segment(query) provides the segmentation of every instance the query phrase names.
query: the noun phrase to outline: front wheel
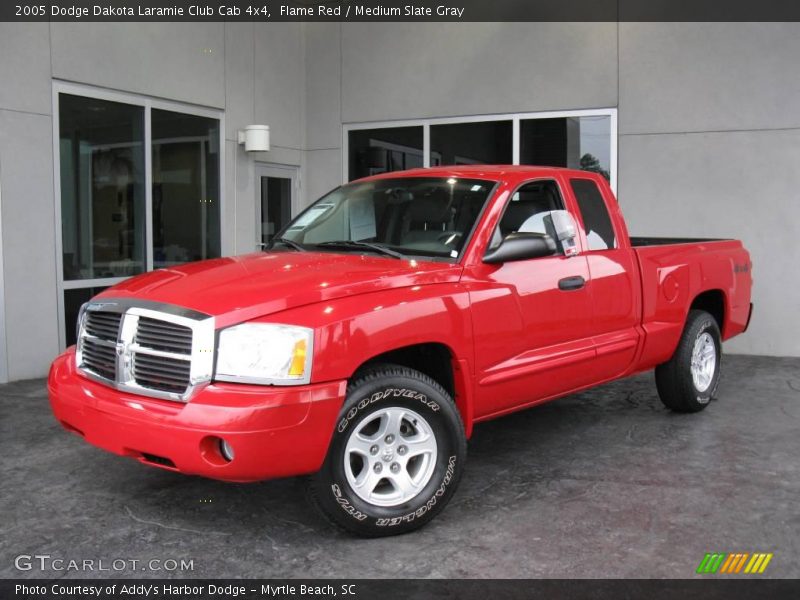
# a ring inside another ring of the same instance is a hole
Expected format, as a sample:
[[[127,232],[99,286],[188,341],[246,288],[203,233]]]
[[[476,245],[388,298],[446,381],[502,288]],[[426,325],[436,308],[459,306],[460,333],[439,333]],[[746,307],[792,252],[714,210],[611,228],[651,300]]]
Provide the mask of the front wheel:
[[[720,377],[722,352],[720,331],[716,321],[709,313],[699,310],[691,310],[676,351],[669,361],[658,366],[655,372],[658,393],[665,406],[677,412],[699,412],[707,406],[716,392]]]
[[[311,480],[311,496],[324,515],[335,524],[353,533],[368,537],[388,536],[408,532],[423,526],[444,508],[454,492],[462,473],[466,451],[466,444],[462,421],[452,400],[444,389],[428,376],[406,367],[383,365],[366,372],[350,384],[323,467]]]

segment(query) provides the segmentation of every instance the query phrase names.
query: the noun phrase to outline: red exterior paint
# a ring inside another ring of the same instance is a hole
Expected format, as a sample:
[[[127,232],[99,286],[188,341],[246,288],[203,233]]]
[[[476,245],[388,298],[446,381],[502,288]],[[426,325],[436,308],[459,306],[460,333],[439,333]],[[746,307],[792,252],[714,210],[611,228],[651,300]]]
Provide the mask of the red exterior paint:
[[[56,359],[51,368],[48,385],[54,414],[61,423],[93,444],[114,453],[132,457],[148,464],[143,455],[149,454],[171,459],[177,471],[231,481],[251,481],[314,472],[321,466],[346,387],[345,380],[284,389],[259,386],[214,383],[201,390],[187,405],[123,393],[80,376],[75,370],[74,347]],[[212,444],[210,450],[204,440],[209,436],[223,437],[236,451],[236,459],[229,463],[219,459]]]
[[[386,174],[374,177],[467,177],[497,181],[497,186],[458,264],[351,254],[279,251],[205,261],[136,276],[102,293],[99,297],[133,297],[188,307],[215,316],[219,328],[251,320],[302,325],[315,330],[312,384],[296,387],[272,387],[213,382],[185,404],[130,395],[88,380],[75,371],[73,348],[54,361],[49,380],[50,398],[57,419],[99,447],[143,460],[143,453],[170,459],[178,471],[240,482],[312,472],[322,464],[349,379],[365,361],[391,350],[422,343],[439,343],[451,353],[457,402],[469,436],[474,423],[655,366],[672,356],[692,302],[703,292],[717,290],[724,297],[723,339],[727,339],[745,330],[750,312],[751,271],[749,254],[737,240],[632,248],[621,212],[606,181],[596,174],[562,169],[527,167],[447,167]],[[481,262],[490,238],[512,192],[523,183],[542,178],[555,180],[568,209],[581,224],[569,178],[590,178],[600,186],[619,241],[616,249],[588,252],[585,236],[580,232],[578,257],[555,256],[495,265]],[[227,439],[237,456],[227,465],[207,454],[204,440],[209,434]],[[588,284],[580,291],[559,291],[558,279],[581,274]]]

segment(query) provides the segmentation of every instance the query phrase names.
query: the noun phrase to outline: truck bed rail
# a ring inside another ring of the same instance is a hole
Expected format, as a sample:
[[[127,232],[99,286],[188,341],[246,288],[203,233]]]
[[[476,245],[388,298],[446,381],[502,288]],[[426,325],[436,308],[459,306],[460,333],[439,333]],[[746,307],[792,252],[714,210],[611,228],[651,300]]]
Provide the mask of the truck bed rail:
[[[631,246],[634,247],[657,246],[662,245],[685,244],[709,242],[728,241],[728,238],[688,238],[666,237],[630,237]]]

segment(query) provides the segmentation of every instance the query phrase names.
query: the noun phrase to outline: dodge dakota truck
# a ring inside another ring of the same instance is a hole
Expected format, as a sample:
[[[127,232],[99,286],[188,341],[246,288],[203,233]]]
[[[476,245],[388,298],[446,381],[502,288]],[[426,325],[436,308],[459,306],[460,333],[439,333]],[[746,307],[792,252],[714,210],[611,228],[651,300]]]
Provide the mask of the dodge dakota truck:
[[[474,424],[652,368],[659,397],[670,410],[691,413],[705,409],[718,390],[723,341],[747,330],[751,314],[751,260],[739,240],[631,238],[612,190],[602,175],[577,170],[515,166],[458,166],[387,173],[345,184],[314,203],[274,237],[265,251],[165,268],[133,277],[97,295],[80,310],[76,342],[53,362],[47,385],[54,416],[67,429],[102,449],[164,469],[239,483],[307,474],[311,498],[331,522],[361,536],[380,536],[408,532],[432,520],[450,500],[464,471],[467,446]]]

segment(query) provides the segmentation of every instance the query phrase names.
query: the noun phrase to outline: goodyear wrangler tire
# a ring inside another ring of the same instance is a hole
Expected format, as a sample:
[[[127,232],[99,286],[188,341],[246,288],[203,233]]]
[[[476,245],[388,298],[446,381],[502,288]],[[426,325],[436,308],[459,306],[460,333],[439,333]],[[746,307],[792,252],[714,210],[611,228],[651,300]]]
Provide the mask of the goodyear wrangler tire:
[[[715,396],[720,378],[722,351],[720,330],[713,316],[703,310],[691,310],[688,315],[684,331],[674,354],[669,361],[656,367],[655,376],[659,396],[665,406],[673,411],[689,413],[702,411]]]
[[[462,421],[453,401],[442,387],[428,376],[409,368],[382,364],[358,376],[348,387],[347,397],[339,416],[323,468],[311,480],[311,496],[324,515],[335,524],[355,534],[367,537],[389,536],[409,532],[426,524],[442,510],[455,491],[463,470],[466,453],[466,443]]]

